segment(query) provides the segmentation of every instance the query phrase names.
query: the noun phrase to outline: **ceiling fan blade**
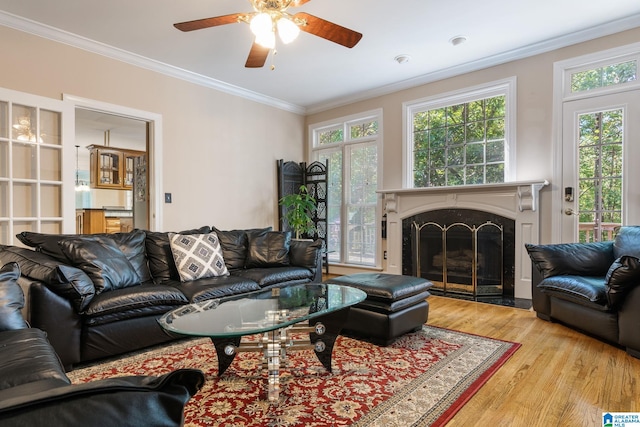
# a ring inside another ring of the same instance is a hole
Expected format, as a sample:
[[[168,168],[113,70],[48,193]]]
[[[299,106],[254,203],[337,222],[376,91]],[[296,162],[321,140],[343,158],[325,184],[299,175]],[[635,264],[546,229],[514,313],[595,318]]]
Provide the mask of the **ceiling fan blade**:
[[[297,7],[309,2],[310,0],[294,0],[290,5],[290,7]]]
[[[245,66],[247,68],[259,68],[263,67],[270,51],[270,49],[262,46],[255,42],[254,42],[249,53]]]
[[[244,16],[247,14],[237,13],[233,14],[201,19],[179,23],[174,24],[173,26],[182,31],[190,31],[202,29],[217,26],[228,24],[236,23],[240,17]]]
[[[350,48],[354,47],[359,42],[362,37],[362,34],[336,24],[306,13],[301,12],[294,15],[294,18],[306,20],[307,25],[299,26],[301,30],[344,46]]]

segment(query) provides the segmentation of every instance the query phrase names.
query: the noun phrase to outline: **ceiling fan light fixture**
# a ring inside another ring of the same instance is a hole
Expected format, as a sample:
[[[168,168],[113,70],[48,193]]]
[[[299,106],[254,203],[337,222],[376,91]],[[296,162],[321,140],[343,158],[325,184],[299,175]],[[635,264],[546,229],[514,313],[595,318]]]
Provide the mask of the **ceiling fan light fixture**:
[[[256,36],[255,42],[260,45],[264,47],[269,49],[273,49],[275,48],[276,40],[275,33],[271,31],[271,32],[266,33],[258,36]]]
[[[262,12],[257,14],[251,19],[250,24],[250,28],[253,34],[258,38],[265,38],[268,33],[273,33],[273,25],[272,20],[270,14]]]
[[[300,32],[299,26],[287,17],[284,16],[277,20],[277,27],[278,33],[280,38],[284,44],[288,44],[295,40],[298,36]]]

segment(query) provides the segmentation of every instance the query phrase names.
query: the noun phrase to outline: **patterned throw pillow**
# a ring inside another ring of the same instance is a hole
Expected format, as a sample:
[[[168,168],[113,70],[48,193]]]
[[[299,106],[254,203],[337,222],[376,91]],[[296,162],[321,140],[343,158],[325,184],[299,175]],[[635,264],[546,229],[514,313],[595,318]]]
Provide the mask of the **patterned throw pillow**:
[[[182,282],[190,281],[202,278],[217,276],[224,276],[229,274],[224,261],[222,250],[217,234],[214,232],[206,234],[199,234],[185,235],[174,233],[169,233],[169,237],[172,254]]]

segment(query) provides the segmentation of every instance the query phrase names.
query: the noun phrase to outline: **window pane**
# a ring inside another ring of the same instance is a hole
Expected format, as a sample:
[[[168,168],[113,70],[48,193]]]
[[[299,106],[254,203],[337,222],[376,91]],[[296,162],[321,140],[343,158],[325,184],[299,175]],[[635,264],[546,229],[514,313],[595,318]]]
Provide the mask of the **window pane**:
[[[40,110],[40,134],[42,142],[48,144],[57,145],[61,144],[61,113],[45,110]]]
[[[506,104],[506,95],[492,97],[430,110],[413,113],[413,187],[436,186],[444,186],[504,182],[506,138],[505,118]],[[492,162],[490,169],[484,167]]]
[[[9,135],[8,130],[9,126],[8,125],[9,113],[8,115],[9,110],[8,103],[0,101],[0,138],[8,138]]]
[[[37,179],[37,149],[35,145],[30,143],[15,143],[13,146],[13,155],[12,157],[13,173],[14,178],[21,179]]]
[[[8,142],[4,141],[0,141],[0,178],[8,178],[9,174],[9,146]]]
[[[331,144],[344,141],[344,137],[342,128],[337,128],[339,129],[326,130],[318,132],[317,136],[317,140],[319,145],[324,145]]]
[[[37,113],[36,108],[17,104],[13,104],[12,112],[13,116],[12,123],[12,138],[21,141],[25,141],[36,142],[37,140],[36,134],[37,130],[36,126],[37,124]]]
[[[466,146],[466,164],[479,164],[484,163],[484,144],[470,144]]]
[[[504,182],[504,163],[499,164],[486,165],[486,174],[485,183],[500,183]]]
[[[0,217],[5,217],[5,218],[9,216],[9,183],[0,181]]]
[[[37,202],[38,204],[36,184],[20,183],[14,183],[13,188],[13,197],[15,201],[21,201],[14,204],[14,217],[37,217],[38,214],[37,209]]]
[[[61,150],[57,148],[44,146],[40,148],[41,157],[40,168],[41,178],[42,180],[57,181],[61,181]]]
[[[592,90],[598,88],[622,84],[637,80],[637,62],[633,60],[617,64],[613,64],[603,67],[596,68],[575,73],[571,75],[571,92],[578,92]]]
[[[373,265],[375,258],[375,238],[376,234],[375,221],[375,207],[357,206],[349,207],[348,215],[349,220],[347,242],[347,262],[355,264]]]
[[[355,139],[368,136],[376,135],[378,132],[378,121],[371,121],[357,125],[350,126],[350,133],[351,139]]]

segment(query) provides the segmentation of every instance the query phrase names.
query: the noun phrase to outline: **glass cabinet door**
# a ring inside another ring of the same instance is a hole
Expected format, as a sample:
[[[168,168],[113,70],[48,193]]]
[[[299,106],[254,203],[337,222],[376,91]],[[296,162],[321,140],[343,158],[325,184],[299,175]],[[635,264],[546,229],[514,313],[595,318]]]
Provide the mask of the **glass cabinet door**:
[[[97,169],[99,186],[109,187],[110,186],[119,187],[121,184],[120,175],[121,177],[121,157],[120,153],[107,150],[97,150],[98,167]]]

